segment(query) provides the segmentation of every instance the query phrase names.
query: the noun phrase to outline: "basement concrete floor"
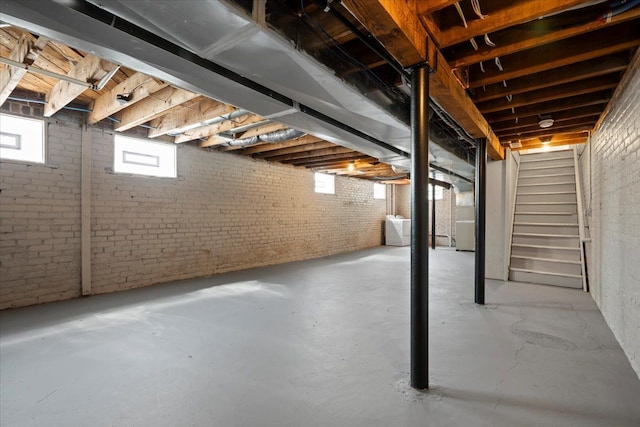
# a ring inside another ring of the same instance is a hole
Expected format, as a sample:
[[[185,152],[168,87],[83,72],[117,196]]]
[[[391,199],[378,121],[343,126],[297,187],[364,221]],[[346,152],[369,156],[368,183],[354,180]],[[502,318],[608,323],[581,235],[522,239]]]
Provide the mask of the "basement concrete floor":
[[[319,259],[228,274],[0,313],[0,425],[5,426],[368,426],[640,426],[640,382],[589,295],[581,291],[544,286],[487,281],[487,306],[473,305],[473,254],[441,249],[431,252],[430,390],[423,393],[409,388],[409,248],[382,247]]]

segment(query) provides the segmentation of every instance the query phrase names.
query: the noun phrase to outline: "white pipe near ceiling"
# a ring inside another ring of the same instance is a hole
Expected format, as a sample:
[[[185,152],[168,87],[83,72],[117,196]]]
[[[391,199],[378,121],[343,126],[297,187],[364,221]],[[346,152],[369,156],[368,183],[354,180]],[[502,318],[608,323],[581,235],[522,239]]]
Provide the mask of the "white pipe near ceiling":
[[[76,79],[71,77],[46,70],[36,67],[30,66],[20,62],[14,61],[8,58],[0,57],[0,62],[14,67],[24,69],[30,72],[43,75],[61,80],[64,80],[69,82],[75,84],[89,88],[93,88],[97,89],[97,87],[90,83]]]

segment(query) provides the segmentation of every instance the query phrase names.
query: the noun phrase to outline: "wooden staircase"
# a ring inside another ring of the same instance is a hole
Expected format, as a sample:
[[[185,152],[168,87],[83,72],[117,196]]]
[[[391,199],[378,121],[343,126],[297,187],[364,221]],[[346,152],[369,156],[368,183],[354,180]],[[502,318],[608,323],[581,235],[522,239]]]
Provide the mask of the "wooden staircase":
[[[574,150],[569,150],[522,155],[520,159],[515,205],[509,273],[509,279],[513,281],[543,284],[574,288],[583,288],[583,273],[584,269],[579,229],[578,206],[574,157]]]

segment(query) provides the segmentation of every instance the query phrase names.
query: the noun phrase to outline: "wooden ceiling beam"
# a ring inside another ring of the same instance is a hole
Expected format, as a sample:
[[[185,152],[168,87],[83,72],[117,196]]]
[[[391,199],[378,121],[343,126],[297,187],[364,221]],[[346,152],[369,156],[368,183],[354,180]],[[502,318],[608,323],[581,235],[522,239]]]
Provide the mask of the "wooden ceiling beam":
[[[134,74],[111,89],[92,102],[88,108],[92,110],[87,117],[88,124],[94,124],[105,118],[144,99],[151,94],[167,86],[167,84],[161,82],[149,76],[139,73]],[[117,101],[117,94],[129,94],[130,98],[128,102],[124,104]]]
[[[260,155],[260,153],[267,153],[271,151],[289,148],[290,147],[295,147],[302,146],[322,141],[323,140],[312,135],[307,135],[297,139],[279,143],[273,143],[250,147],[244,148],[242,153],[246,155]]]
[[[555,112],[552,117],[556,123],[560,123],[564,121],[574,119],[592,116],[597,116],[601,114],[604,108],[604,103],[601,104]],[[536,115],[526,117],[520,117],[517,122],[513,119],[501,122],[496,122],[492,123],[492,127],[498,136],[506,131],[533,126],[539,127],[540,116]]]
[[[628,55],[620,55],[619,54],[602,58],[598,58],[530,75],[525,76],[508,81],[506,88],[501,82],[482,88],[476,89],[473,98],[476,103],[483,102],[507,96],[536,90],[558,85],[623,71],[627,66],[629,62]]]
[[[168,86],[155,93],[153,96],[148,97],[129,107],[117,113],[114,118],[119,121],[115,124],[114,129],[119,132],[127,130],[165,114],[176,107],[199,96],[195,93],[171,86]]]
[[[567,128],[572,128],[576,126],[589,125],[592,129],[598,119],[599,115],[590,116],[572,119],[558,122],[554,122],[554,126],[548,130],[557,132]],[[497,134],[501,140],[509,140],[525,138],[530,134],[542,131],[543,129],[538,126],[540,125],[534,124],[536,125],[522,126],[516,129],[510,129]]]
[[[9,55],[9,59],[22,63],[28,66],[32,65],[44,49],[49,40],[41,36],[34,42],[23,33],[18,42]],[[0,72],[0,105],[4,104],[6,100],[27,72],[27,70],[22,68],[13,67],[6,65]]]
[[[495,160],[504,159],[504,150],[485,119],[475,106],[433,42],[415,13],[403,2],[391,0],[368,1],[364,0],[343,0],[342,4],[362,23],[403,67],[409,67],[416,64],[427,62],[434,71],[429,76],[429,95],[459,124],[474,138],[487,138],[489,156]]]
[[[549,147],[562,146],[569,145],[582,144],[587,142],[587,136],[577,138],[569,139],[561,141],[553,142],[541,142],[540,140],[528,142],[524,144],[519,148],[512,148],[513,151],[518,151],[523,150],[544,148]]]
[[[371,157],[365,154],[355,152],[351,154],[337,154],[324,156],[311,159],[305,161],[300,159],[293,161],[282,162],[282,163],[289,164],[296,166],[314,167],[343,162],[349,163],[351,161],[366,159],[370,159]]]
[[[411,0],[413,10],[419,15],[426,15],[442,9],[456,3],[461,0]]]
[[[408,67],[424,62],[427,57],[426,32],[415,13],[403,2],[391,0],[379,0],[375,1],[365,0],[341,0],[344,7],[351,12],[366,29],[371,32],[374,36],[403,67]]]
[[[259,152],[253,155],[254,158],[259,158],[269,160],[273,157],[277,157],[282,155],[305,152],[310,152],[316,150],[334,147],[337,145],[329,142],[322,141],[308,144],[298,145],[286,148],[282,148],[274,150],[269,151]]]
[[[44,117],[50,117],[69,103],[85,91],[87,87],[64,80],[59,80],[53,87],[46,97],[47,103],[44,109]],[[77,80],[88,82],[97,82],[117,66],[110,62],[101,59],[92,55],[87,55],[72,68],[67,74],[67,76]]]
[[[569,126],[565,127],[561,126],[557,128],[540,129],[539,131],[535,132],[531,132],[525,135],[520,136],[516,135],[511,137],[500,139],[503,141],[518,141],[522,142],[524,140],[535,138],[554,137],[558,135],[569,133],[579,133],[592,131],[595,123],[591,123],[587,124],[573,126]]]
[[[470,46],[463,45],[448,57],[450,66],[454,68],[464,67],[484,61],[490,61],[496,58],[544,45],[621,23],[640,17],[640,8],[635,8],[618,15],[606,21],[595,19],[587,23],[554,31],[547,31],[540,35],[539,29],[535,35],[517,27],[513,29],[505,30],[504,41],[492,36],[495,47],[483,46],[477,51]],[[539,22],[541,26],[545,24],[544,20]]]
[[[205,139],[220,132],[226,132],[238,127],[254,123],[261,122],[265,120],[263,117],[253,114],[248,114],[232,120],[228,120],[210,125],[189,130],[182,133],[174,138],[174,143],[182,143],[193,140],[200,139]]]
[[[379,162],[376,158],[365,156],[363,157],[354,158],[348,159],[328,160],[318,161],[313,163],[307,164],[296,164],[293,166],[299,166],[308,168],[316,171],[322,169],[341,169],[348,168],[349,163],[360,163]]]
[[[477,104],[478,107],[483,114],[495,112],[553,100],[561,99],[570,96],[575,96],[615,88],[619,80],[618,73],[569,83],[514,95],[512,96],[511,100],[504,98],[496,99]]]
[[[588,131],[580,131],[582,132],[564,133],[560,133],[553,135],[544,137],[545,142],[549,144],[556,144],[556,145],[564,143],[568,141],[585,140],[588,136]],[[540,137],[529,137],[531,138],[526,138],[519,141],[523,146],[527,144],[536,144],[540,142],[543,142]]]
[[[523,0],[515,2],[505,2],[505,7],[491,13],[484,19],[467,19],[467,27],[457,26],[441,31],[440,39],[438,40],[439,44],[442,48],[454,45],[468,40],[473,37],[480,36],[537,19],[542,16],[553,14],[584,3],[584,0],[555,0],[551,1],[531,0]]]
[[[548,45],[535,48],[515,54],[501,57],[502,72],[494,64],[486,64],[484,73],[474,66],[470,70],[469,88],[476,88],[486,85],[507,81],[520,77],[549,70],[630,49],[640,45],[640,26],[635,20],[615,27],[616,31],[607,29],[568,39]]]
[[[269,161],[282,162],[287,163],[285,162],[300,160],[309,160],[314,158],[321,157],[328,155],[339,154],[353,154],[357,152],[349,148],[338,146],[333,147],[320,149],[308,151],[286,154],[268,158]]]
[[[171,133],[181,133],[182,129],[187,128],[212,119],[234,112],[237,108],[206,97],[200,97],[194,106],[186,107],[184,106],[176,111],[153,119],[150,123],[153,129],[149,129],[148,138],[154,138]]]
[[[510,120],[519,117],[525,117],[540,114],[549,114],[565,110],[594,105],[607,103],[611,96],[611,91],[603,91],[595,93],[570,97],[557,101],[549,101],[538,104],[534,104],[522,107],[516,108],[514,113],[510,111],[505,111],[487,114],[487,119],[490,123]]]

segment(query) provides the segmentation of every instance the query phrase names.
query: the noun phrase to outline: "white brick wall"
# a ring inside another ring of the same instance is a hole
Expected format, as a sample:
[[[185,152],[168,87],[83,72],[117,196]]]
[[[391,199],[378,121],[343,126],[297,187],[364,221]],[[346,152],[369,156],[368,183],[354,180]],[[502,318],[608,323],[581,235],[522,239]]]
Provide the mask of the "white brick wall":
[[[451,234],[452,238],[455,239],[455,191],[443,189],[443,200],[436,200],[436,234]],[[411,190],[410,185],[397,185],[397,192],[396,214],[404,216],[406,218],[411,218]],[[437,237],[436,242],[437,246],[449,246],[449,240],[445,237]],[[452,228],[450,219],[451,205],[450,196],[454,198],[453,203],[454,208],[453,217],[453,226]],[[431,213],[429,213],[429,230],[431,230]],[[429,209],[431,209],[431,202],[429,202]]]
[[[592,240],[587,252],[589,280],[591,293],[611,329],[629,358],[634,369],[640,377],[640,73],[636,67],[636,72],[629,85],[610,113],[581,156],[581,169],[583,174],[585,207],[591,210],[591,216],[587,218]]]
[[[79,288],[74,286],[80,273],[80,222],[79,182],[80,178],[79,145],[68,143],[73,139],[79,139],[80,128],[73,124],[59,124],[49,120],[47,141],[51,147],[46,165],[31,165],[15,162],[1,162],[0,168],[0,307],[21,306],[75,297],[80,294]]]
[[[113,136],[110,130],[92,128],[92,282],[94,294],[145,286],[162,282],[317,257],[379,245],[382,240],[382,222],[386,213],[386,201],[373,199],[372,182],[337,176],[335,195],[314,194],[313,173],[306,170],[183,145],[178,148],[178,179],[158,178],[115,174],[111,172],[113,157]],[[0,200],[1,237],[0,246],[0,308],[15,307],[76,297],[80,295],[80,126],[76,117],[61,114],[48,127],[48,150],[52,167],[2,162],[0,168],[1,185]]]

